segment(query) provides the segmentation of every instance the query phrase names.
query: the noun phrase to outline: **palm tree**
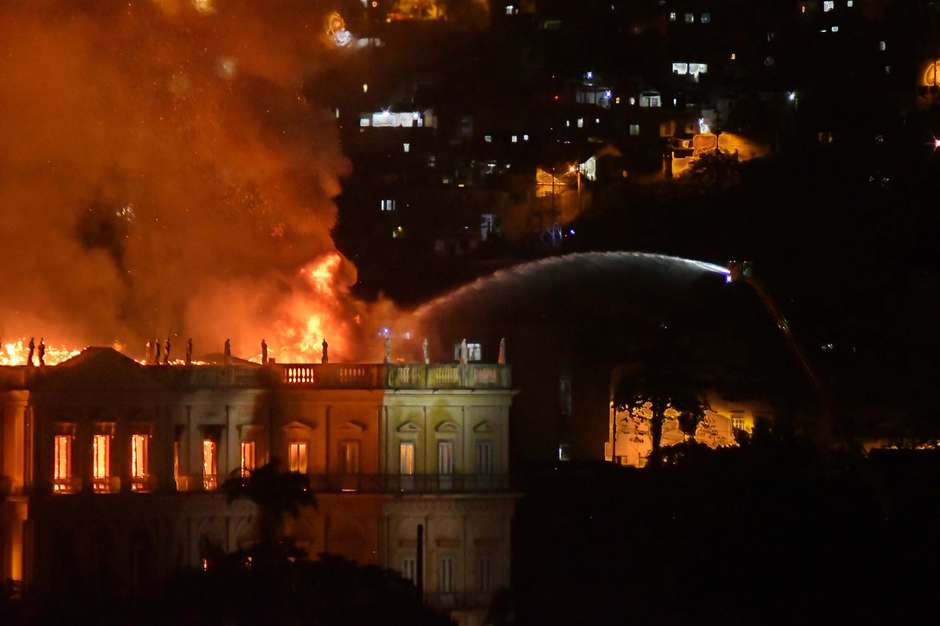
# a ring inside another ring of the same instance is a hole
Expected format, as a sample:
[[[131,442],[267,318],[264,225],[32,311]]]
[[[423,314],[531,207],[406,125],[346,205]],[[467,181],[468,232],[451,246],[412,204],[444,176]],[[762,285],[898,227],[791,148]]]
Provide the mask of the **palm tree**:
[[[296,517],[300,514],[302,508],[309,506],[316,508],[316,499],[310,487],[308,476],[297,472],[281,472],[277,459],[243,476],[238,469],[223,483],[222,488],[230,504],[238,499],[248,499],[256,505],[258,513],[258,528],[260,539],[257,548],[274,551],[285,546],[284,525],[287,516]]]

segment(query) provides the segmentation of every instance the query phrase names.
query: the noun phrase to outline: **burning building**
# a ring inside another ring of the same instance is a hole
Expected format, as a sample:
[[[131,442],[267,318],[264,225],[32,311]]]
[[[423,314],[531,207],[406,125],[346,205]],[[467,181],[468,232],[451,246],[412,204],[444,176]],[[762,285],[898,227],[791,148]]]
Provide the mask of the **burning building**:
[[[308,475],[318,499],[318,510],[305,510],[287,531],[310,556],[336,552],[360,563],[385,566],[418,583],[423,577],[426,602],[450,611],[461,624],[479,624],[495,590],[509,585],[511,518],[517,496],[509,486],[509,409],[513,395],[509,365],[480,363],[270,364],[263,366],[234,359],[223,365],[142,365],[110,348],[90,348],[54,367],[0,367],[0,471],[5,498],[0,519],[1,575],[37,590],[67,588],[80,578],[117,592],[133,592],[179,569],[205,565],[213,547],[231,551],[252,542],[254,506],[240,501],[230,506],[218,488],[224,480],[278,458],[288,470]]]

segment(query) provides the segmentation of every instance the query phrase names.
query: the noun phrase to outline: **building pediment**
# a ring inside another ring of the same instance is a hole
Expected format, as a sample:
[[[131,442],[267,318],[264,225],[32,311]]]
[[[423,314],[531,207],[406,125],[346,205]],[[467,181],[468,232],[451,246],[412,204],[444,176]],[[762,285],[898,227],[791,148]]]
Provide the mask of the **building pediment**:
[[[32,387],[37,390],[104,390],[111,391],[134,390],[161,390],[165,387],[142,366],[132,359],[109,347],[89,347],[74,357],[54,367],[40,368],[35,371]]]
[[[356,421],[350,420],[337,427],[341,430],[349,431],[358,433],[362,433],[366,429],[365,425]]]
[[[460,425],[453,421],[449,420],[441,423],[435,428],[436,432],[460,432]]]
[[[421,427],[413,421],[406,421],[397,428],[397,432],[404,433],[416,433],[421,431]]]
[[[307,423],[295,420],[293,420],[283,425],[283,430],[310,430],[316,427],[316,423]]]
[[[490,433],[494,431],[493,425],[488,421],[483,421],[472,428],[475,433]]]

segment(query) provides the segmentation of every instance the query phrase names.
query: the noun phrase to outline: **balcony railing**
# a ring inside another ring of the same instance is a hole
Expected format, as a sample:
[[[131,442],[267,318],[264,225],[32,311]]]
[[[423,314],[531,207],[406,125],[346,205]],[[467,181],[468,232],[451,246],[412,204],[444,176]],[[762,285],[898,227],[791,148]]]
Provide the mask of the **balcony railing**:
[[[507,365],[474,363],[466,364],[443,364],[291,364],[279,365],[282,373],[281,382],[288,385],[331,388],[439,389],[477,389],[482,388],[511,389],[511,368]]]
[[[509,475],[400,475],[396,474],[378,475],[316,475],[311,477],[310,484],[313,492],[354,493],[413,493],[417,494],[430,493],[442,494],[447,493],[482,493],[508,491],[512,487]]]

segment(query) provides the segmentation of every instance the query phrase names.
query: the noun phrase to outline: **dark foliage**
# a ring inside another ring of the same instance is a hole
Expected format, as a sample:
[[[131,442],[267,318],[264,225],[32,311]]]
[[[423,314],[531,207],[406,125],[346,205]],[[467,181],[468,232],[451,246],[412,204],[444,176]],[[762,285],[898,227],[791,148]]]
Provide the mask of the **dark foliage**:
[[[933,495],[940,480],[940,457],[929,452],[889,454],[867,458],[850,452],[823,450],[788,433],[763,430],[739,447],[714,451],[690,442],[661,450],[659,465],[641,471],[609,465],[560,465],[532,479],[516,516],[514,539],[514,601],[520,624],[680,624],[684,626],[751,624],[776,625],[855,623],[860,624],[915,623],[932,613],[931,598],[938,581],[938,526],[940,506]]]

